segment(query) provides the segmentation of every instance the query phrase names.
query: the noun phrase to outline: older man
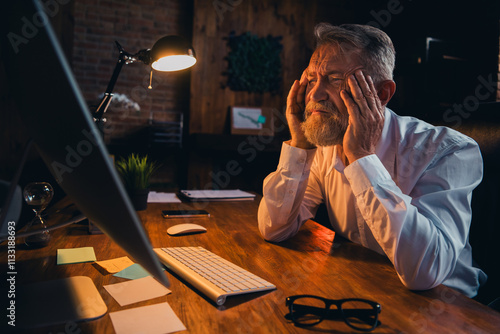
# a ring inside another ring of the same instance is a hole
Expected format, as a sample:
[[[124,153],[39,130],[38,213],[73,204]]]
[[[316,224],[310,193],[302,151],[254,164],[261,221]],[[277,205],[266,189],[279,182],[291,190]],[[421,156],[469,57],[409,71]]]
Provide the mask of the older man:
[[[430,289],[442,283],[458,290],[470,297],[476,295],[480,284],[486,280],[486,275],[472,264],[471,248],[468,239],[471,216],[471,192],[482,180],[482,158],[477,144],[471,139],[447,127],[436,127],[414,118],[398,116],[386,106],[396,90],[393,75],[395,52],[390,38],[380,30],[369,26],[355,25],[334,26],[322,23],[315,28],[317,46],[299,82],[295,81],[288,95],[286,115],[291,134],[291,140],[283,144],[278,168],[265,179],[263,190],[264,196],[259,208],[259,229],[266,240],[279,242],[295,235],[306,220],[315,216],[318,206],[323,202],[326,206],[330,222],[337,234],[387,256],[393,264],[403,284],[410,289],[421,290]]]

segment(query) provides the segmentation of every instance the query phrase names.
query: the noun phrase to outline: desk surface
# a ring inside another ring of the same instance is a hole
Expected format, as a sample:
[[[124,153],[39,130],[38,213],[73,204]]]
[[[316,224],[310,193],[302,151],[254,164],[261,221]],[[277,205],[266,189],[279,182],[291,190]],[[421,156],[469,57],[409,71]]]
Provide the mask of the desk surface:
[[[108,308],[108,313],[99,319],[78,324],[72,331],[81,329],[81,333],[114,333],[109,312],[164,302],[168,302],[190,333],[298,333],[315,331],[295,327],[284,318],[288,311],[284,304],[286,296],[298,294],[314,294],[334,299],[357,297],[374,300],[382,305],[380,320],[382,324],[373,333],[462,333],[494,333],[500,328],[500,314],[443,285],[423,293],[410,291],[401,284],[391,263],[384,257],[369,250],[339,238],[333,241],[333,232],[318,224],[309,221],[294,238],[280,244],[268,243],[262,239],[257,228],[257,208],[259,200],[236,202],[218,202],[191,204],[149,204],[147,211],[138,212],[150,236],[153,247],[180,246],[201,246],[264,278],[277,286],[277,290],[228,298],[224,306],[218,307],[211,301],[195,291],[171,273],[167,274],[171,282],[172,294],[121,308],[102,286],[126,280],[110,275],[103,275],[90,263],[56,265],[56,249],[63,248],[93,246],[98,260],[103,260],[127,255],[105,235],[89,235],[84,226],[74,225],[55,231],[50,246],[37,250],[24,250],[19,247],[16,251],[17,284],[81,275],[89,276],[94,282]],[[184,222],[183,218],[164,220],[159,212],[163,209],[176,209],[180,206],[207,209],[211,214],[210,218],[188,219],[208,228],[207,233],[176,237],[168,236],[166,230],[171,225]],[[340,332],[351,332],[350,328],[341,321],[329,321],[330,329]],[[66,332],[62,326],[38,329],[36,333],[53,333]],[[7,248],[4,242],[0,247],[0,255],[5,269]]]

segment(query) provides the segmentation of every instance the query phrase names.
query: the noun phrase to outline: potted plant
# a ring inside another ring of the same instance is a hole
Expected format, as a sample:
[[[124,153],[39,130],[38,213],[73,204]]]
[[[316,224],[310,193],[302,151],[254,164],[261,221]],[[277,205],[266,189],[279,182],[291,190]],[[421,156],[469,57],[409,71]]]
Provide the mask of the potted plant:
[[[148,160],[148,156],[140,157],[139,155],[132,153],[126,158],[121,158],[115,163],[117,170],[121,176],[126,189],[134,207],[138,211],[147,209],[147,198],[149,193],[150,181],[150,176],[160,167],[154,162]]]

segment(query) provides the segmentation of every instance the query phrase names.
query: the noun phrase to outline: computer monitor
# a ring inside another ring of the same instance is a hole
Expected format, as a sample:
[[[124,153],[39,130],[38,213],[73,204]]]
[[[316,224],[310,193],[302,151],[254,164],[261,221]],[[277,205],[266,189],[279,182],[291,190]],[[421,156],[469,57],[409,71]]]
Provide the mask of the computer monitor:
[[[169,282],[154,252],[140,220],[131,203],[93,120],[49,21],[46,11],[38,0],[17,0],[4,3],[2,19],[2,54],[9,85],[24,124],[46,165],[60,186],[85,216],[96,225],[162,284],[168,286]]]

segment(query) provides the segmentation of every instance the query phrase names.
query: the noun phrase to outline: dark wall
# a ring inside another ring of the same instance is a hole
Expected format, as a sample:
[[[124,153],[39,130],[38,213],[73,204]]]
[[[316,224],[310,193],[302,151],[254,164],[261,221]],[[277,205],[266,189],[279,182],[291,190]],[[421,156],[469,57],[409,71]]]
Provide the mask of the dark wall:
[[[145,112],[126,118],[127,123],[145,125],[150,111],[156,108],[164,110],[188,108],[191,101],[191,109],[185,120],[190,120],[193,132],[210,133],[221,133],[227,130],[227,106],[233,104],[269,104],[282,111],[285,105],[286,95],[293,80],[299,77],[307,63],[313,48],[312,30],[315,23],[326,21],[334,24],[355,23],[376,25],[387,32],[393,39],[397,53],[395,79],[397,83],[396,93],[389,106],[401,115],[414,115],[429,120],[438,120],[454,128],[466,120],[469,113],[476,111],[477,103],[495,100],[496,93],[489,89],[497,84],[499,28],[498,1],[480,0],[470,2],[415,0],[349,0],[285,1],[274,0],[263,3],[248,1],[219,2],[187,1],[162,1],[156,12],[152,11],[148,1],[141,3],[108,0],[99,2],[71,1],[53,20],[85,94],[90,100],[104,90],[115,63],[116,51],[113,41],[118,40],[132,52],[146,46],[163,32],[191,35],[200,59],[187,82],[183,79],[169,78],[141,102]],[[283,36],[283,55],[284,63],[282,93],[276,96],[234,94],[221,87],[221,73],[225,68],[225,42],[220,40],[232,30],[238,33],[249,31],[262,35],[269,34]],[[11,175],[26,137],[9,96],[8,84],[3,77],[0,65],[0,131],[2,138],[0,145],[0,177],[7,178]],[[115,91],[131,94],[139,77],[140,85],[144,87],[145,68],[138,63],[123,69]],[[426,54],[426,40],[428,36],[444,42],[432,42],[430,57]],[[187,87],[191,78],[191,92],[174,86],[176,81]],[[215,3],[223,3],[228,6],[218,8]]]
[[[401,115],[412,115],[431,120],[449,120],[449,125],[453,126],[456,115],[454,104],[471,104],[467,111],[475,109],[475,101],[483,102],[496,101],[496,90],[477,96],[475,89],[485,81],[492,81],[493,88],[497,81],[499,45],[499,20],[500,2],[487,0],[469,1],[461,1],[441,0],[437,1],[387,0],[385,1],[320,1],[320,6],[328,6],[332,10],[318,11],[318,20],[333,21],[337,23],[367,23],[378,27],[385,31],[393,40],[397,54],[395,76],[397,87],[396,93],[389,106]],[[336,15],[338,3],[342,3],[342,15]],[[427,49],[427,38],[434,38]]]

